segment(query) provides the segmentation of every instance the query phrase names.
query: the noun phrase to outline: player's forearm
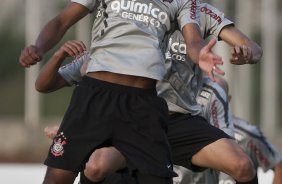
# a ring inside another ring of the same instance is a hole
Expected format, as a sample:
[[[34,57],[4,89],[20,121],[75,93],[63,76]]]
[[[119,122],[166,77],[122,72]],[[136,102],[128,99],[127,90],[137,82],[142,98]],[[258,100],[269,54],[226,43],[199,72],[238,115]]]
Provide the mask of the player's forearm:
[[[40,50],[38,51],[42,54],[46,53],[49,50],[61,40],[67,30],[73,25],[88,14],[89,13],[89,9],[77,3],[71,2],[62,12],[50,21],[45,26],[39,35],[35,44],[35,46]]]
[[[203,40],[198,40],[198,41],[187,43],[189,44],[185,44],[188,46],[187,53],[188,57],[194,62],[192,63],[199,64],[199,57],[201,49],[206,45],[205,41]]]
[[[64,26],[58,18],[55,18],[46,25],[40,33],[36,41],[35,45],[40,53],[41,53],[41,55],[45,54],[48,51],[59,42],[64,35],[68,28],[69,27]]]
[[[252,54],[252,59],[251,57],[252,62],[250,63],[256,63],[261,59],[263,51],[262,50],[260,46],[249,38],[243,33],[235,27],[233,26],[228,26],[224,28],[223,29],[220,33],[219,37],[230,45],[233,46],[243,46],[243,45],[247,46],[252,49],[251,50]]]
[[[65,56],[54,54],[51,58],[45,65],[42,69],[36,81],[35,86],[36,90],[43,93],[48,93],[54,91],[67,85],[66,81],[59,75],[58,71],[61,65],[65,58]]]
[[[201,34],[199,28],[196,24],[188,24],[190,25],[185,25],[183,29],[183,35],[185,40],[186,46],[186,51],[187,55],[195,64],[199,64],[199,57],[201,49],[206,45],[205,41],[202,39]]]

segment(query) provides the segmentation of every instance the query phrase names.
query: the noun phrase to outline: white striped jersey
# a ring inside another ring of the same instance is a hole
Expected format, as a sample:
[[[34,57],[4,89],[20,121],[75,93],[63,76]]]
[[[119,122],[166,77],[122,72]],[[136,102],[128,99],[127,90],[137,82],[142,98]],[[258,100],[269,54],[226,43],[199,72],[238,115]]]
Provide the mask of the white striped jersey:
[[[224,90],[220,85],[215,82],[211,81],[210,78],[209,78],[205,76],[203,79],[203,85],[201,90],[196,99],[198,104],[200,104],[202,108],[201,115],[202,116],[212,125],[224,131],[225,133],[234,138],[234,127],[233,122],[231,118],[232,116],[230,106],[229,108],[228,96]]]

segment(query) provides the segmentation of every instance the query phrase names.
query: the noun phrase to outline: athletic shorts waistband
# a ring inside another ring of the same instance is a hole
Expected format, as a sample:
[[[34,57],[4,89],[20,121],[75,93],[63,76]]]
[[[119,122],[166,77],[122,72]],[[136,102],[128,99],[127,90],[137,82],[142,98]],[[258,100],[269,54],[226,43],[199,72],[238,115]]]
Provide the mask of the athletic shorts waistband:
[[[114,90],[118,92],[135,94],[144,95],[148,95],[157,96],[157,92],[155,88],[140,88],[129,86],[109,82],[93,78],[87,76],[83,76],[82,81],[79,83],[82,85],[86,85],[101,88],[112,90]]]

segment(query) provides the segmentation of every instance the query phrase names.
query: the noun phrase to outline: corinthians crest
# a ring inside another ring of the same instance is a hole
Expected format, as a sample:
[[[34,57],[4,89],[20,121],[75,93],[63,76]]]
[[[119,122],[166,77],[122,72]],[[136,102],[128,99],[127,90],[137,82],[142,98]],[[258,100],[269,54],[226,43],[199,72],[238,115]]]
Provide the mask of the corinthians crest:
[[[64,152],[64,147],[63,147],[67,142],[66,143],[67,138],[65,137],[63,132],[60,132],[60,134],[57,134],[53,141],[53,146],[51,148],[51,152],[55,157],[62,156]]]

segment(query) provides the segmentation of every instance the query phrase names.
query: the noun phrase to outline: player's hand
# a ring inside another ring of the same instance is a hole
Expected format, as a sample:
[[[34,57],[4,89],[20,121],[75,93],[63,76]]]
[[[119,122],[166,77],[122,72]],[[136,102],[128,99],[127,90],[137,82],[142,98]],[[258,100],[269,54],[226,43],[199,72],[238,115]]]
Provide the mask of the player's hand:
[[[243,45],[239,46],[236,46],[231,48],[231,57],[230,61],[231,63],[236,65],[251,64],[255,63],[252,59],[252,51],[250,47]]]
[[[215,81],[214,75],[214,71],[215,72],[220,75],[224,75],[226,73],[216,66],[218,65],[223,65],[223,62],[221,57],[216,55],[211,52],[212,47],[216,44],[216,40],[214,39],[213,39],[209,41],[209,42],[206,46],[201,49],[199,59],[199,65],[202,70],[207,73],[207,74],[212,81]]]
[[[69,57],[71,57],[76,58],[80,56],[86,51],[86,47],[84,43],[82,41],[72,40],[70,41],[68,41],[62,45],[59,49],[54,55],[56,55],[62,58]]]
[[[50,139],[55,139],[53,138],[57,135],[59,127],[55,125],[56,126],[48,127],[49,126],[45,127],[44,132],[45,135]]]
[[[33,65],[40,61],[42,58],[42,54],[38,49],[36,46],[32,45],[31,45],[29,46],[28,46],[23,49],[19,58],[19,63],[24,67],[30,67],[28,66]]]

